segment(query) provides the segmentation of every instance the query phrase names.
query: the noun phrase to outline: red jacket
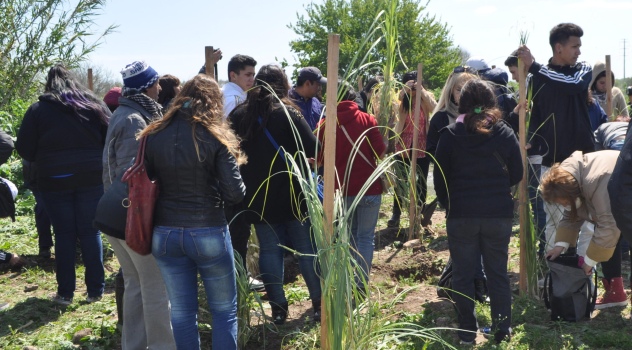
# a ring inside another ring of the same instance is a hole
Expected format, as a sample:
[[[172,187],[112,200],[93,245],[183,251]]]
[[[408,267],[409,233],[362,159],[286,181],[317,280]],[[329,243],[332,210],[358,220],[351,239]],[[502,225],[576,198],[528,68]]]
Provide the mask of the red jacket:
[[[336,136],[336,180],[335,189],[342,188],[343,196],[353,196],[357,195],[376,167],[376,160],[384,153],[386,146],[377,126],[377,122],[374,117],[359,110],[358,105],[352,101],[343,101],[338,104],[337,110],[338,124]],[[347,175],[347,164],[353,150],[353,145],[342,130],[341,125],[345,128],[354,144],[366,130],[364,138],[351,166],[351,173]],[[373,183],[364,195],[378,195],[382,193],[382,186],[379,180]],[[322,119],[317,128],[322,147],[321,154],[327,145],[324,135],[324,129],[325,119]],[[370,165],[360,154],[361,152],[371,163]]]

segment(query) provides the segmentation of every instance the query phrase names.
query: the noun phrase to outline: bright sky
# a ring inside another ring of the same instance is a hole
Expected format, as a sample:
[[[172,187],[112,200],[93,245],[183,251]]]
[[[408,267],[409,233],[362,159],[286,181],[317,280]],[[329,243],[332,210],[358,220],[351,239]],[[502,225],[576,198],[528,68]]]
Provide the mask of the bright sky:
[[[200,0],[167,1],[163,0],[108,0],[104,14],[96,22],[103,29],[110,23],[120,26],[90,58],[93,63],[110,71],[113,77],[120,78],[119,71],[127,64],[135,60],[145,60],[161,74],[172,74],[186,80],[195,75],[204,62],[204,45],[222,48],[224,58],[219,64],[219,79],[227,79],[226,67],[230,57],[238,53],[253,56],[258,62],[258,66],[285,58],[291,65],[297,62],[290,51],[289,42],[297,36],[286,26],[296,21],[297,13],[304,13],[304,6],[311,1],[297,0],[277,0],[273,1],[247,0],[236,1]],[[542,0],[516,1],[484,0],[432,0],[425,10],[450,26],[454,42],[474,56],[484,57],[488,63],[503,67],[504,58],[518,47],[521,29],[529,32],[528,45],[538,62],[546,62],[551,55],[547,34],[553,26],[562,22],[574,22],[584,29],[581,60],[594,64],[597,60],[605,61],[605,55],[611,54],[612,69],[618,79],[623,77],[623,39],[626,39],[627,63],[626,76],[632,75],[632,37],[629,33],[629,15],[632,9],[632,0]],[[415,62],[406,62],[410,66],[416,66]],[[314,0],[317,4],[323,0]]]

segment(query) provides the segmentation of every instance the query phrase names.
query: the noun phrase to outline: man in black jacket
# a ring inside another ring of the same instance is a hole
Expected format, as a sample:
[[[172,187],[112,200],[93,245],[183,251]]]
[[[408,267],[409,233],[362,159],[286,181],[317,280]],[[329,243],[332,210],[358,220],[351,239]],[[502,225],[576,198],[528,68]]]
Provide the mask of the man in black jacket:
[[[553,163],[563,161],[575,151],[594,152],[594,144],[587,103],[588,90],[592,75],[592,68],[586,62],[578,62],[583,31],[579,26],[571,23],[562,23],[551,29],[549,40],[553,53],[546,66],[536,62],[528,47],[524,45],[517,50],[517,57],[523,61],[529,73],[530,86],[533,96],[533,103],[529,125],[529,153],[532,163],[541,155],[542,161],[542,174],[546,172]],[[562,216],[563,210],[555,205],[544,204],[547,215],[546,236],[546,250],[551,249],[555,242],[554,236],[557,224]]]

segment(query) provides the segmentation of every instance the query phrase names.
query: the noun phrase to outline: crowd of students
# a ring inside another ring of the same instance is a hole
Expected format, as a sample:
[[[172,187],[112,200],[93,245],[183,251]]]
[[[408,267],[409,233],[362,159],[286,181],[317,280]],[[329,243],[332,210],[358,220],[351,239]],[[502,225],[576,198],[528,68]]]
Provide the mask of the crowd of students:
[[[104,280],[101,234],[92,224],[100,197],[115,186],[136,155],[140,137],[147,137],[145,156],[148,175],[159,183],[160,193],[155,208],[152,254],[143,257],[128,247],[124,235],[106,235],[122,267],[124,286],[122,349],[199,349],[197,278],[201,276],[213,322],[213,348],[228,349],[237,347],[237,297],[235,258],[244,266],[252,224],[259,243],[259,275],[248,277],[253,288],[267,291],[274,324],[284,324],[290,310],[283,286],[284,246],[291,245],[298,253],[298,260],[313,306],[313,320],[320,320],[321,288],[315,242],[299,177],[287,170],[292,156],[314,158],[330,145],[324,137],[324,118],[321,89],[328,82],[317,67],[302,67],[292,88],[282,67],[267,64],[255,70],[257,62],[247,55],[234,55],[228,65],[229,82],[222,87],[202,73],[181,85],[177,77],[159,74],[145,62],[135,61],[122,69],[123,87],[111,89],[102,101],[78,83],[66,68],[59,64],[49,70],[45,91],[26,113],[17,137],[16,149],[24,160],[38,166],[33,181],[38,201],[53,227],[58,289],[51,300],[66,306],[73,302],[75,287],[75,255],[78,242],[84,264],[88,303],[102,299]],[[517,138],[519,105],[516,94],[507,88],[508,76],[502,69],[488,66],[483,59],[474,58],[450,72],[438,101],[426,89],[416,90],[417,72],[402,73],[396,111],[393,116],[390,146],[370,111],[380,80],[373,77],[359,94],[348,83],[341,83],[342,99],[337,105],[335,187],[343,195],[346,208],[355,207],[351,220],[352,254],[360,267],[356,282],[361,291],[369,288],[375,231],[385,185],[377,179],[365,186],[384,154],[395,151],[400,175],[410,164],[414,137],[418,142],[416,206],[426,207],[428,169],[433,162],[437,200],[446,211],[448,243],[453,265],[452,285],[462,344],[473,344],[478,329],[473,302],[481,281],[486,281],[493,322],[485,331],[498,342],[511,338],[511,295],[507,269],[508,249],[514,212],[511,188],[522,179],[523,163]],[[588,275],[600,261],[603,265],[605,294],[597,302],[598,308],[628,304],[621,275],[622,232],[627,239],[632,220],[625,209],[632,190],[626,181],[632,174],[630,142],[624,143],[629,115],[622,91],[613,88],[615,123],[604,114],[606,88],[603,64],[592,66],[578,60],[583,30],[575,24],[562,23],[550,30],[551,57],[546,65],[536,61],[526,45],[512,52],[505,63],[515,80],[519,58],[526,66],[533,95],[527,145],[530,192],[536,225],[541,233],[540,257],[553,258],[577,244],[582,266]],[[389,227],[400,226],[401,208],[409,192],[397,185]],[[40,240],[40,255],[49,257],[52,242]],[[419,126],[414,115],[417,94],[421,95]],[[17,264],[13,256],[0,252],[0,257]],[[606,189],[612,176],[610,192]]]

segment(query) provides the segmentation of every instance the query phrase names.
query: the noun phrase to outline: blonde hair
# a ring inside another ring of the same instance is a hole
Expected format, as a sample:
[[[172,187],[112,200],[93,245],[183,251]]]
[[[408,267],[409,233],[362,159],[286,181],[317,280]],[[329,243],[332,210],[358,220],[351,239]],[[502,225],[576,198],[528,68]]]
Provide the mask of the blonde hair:
[[[199,150],[195,130],[198,124],[207,130],[219,141],[226,146],[228,150],[235,158],[238,165],[245,164],[247,161],[246,155],[242,153],[239,147],[240,141],[231,128],[223,113],[223,98],[222,93],[217,82],[208,76],[203,74],[199,74],[192,79],[184,84],[180,93],[175,98],[173,103],[166,113],[163,118],[154,121],[138,134],[138,138],[156,133],[162,130],[169,124],[171,120],[180,110],[184,108],[190,116],[190,121],[192,125],[192,132],[194,136],[194,142],[198,158],[200,158]]]
[[[557,203],[560,199],[570,203],[571,211],[570,220],[577,220],[577,209],[575,204],[575,200],[582,197],[580,186],[576,178],[569,172],[563,169],[560,165],[560,163],[557,163],[552,166],[548,172],[544,174],[539,187],[540,192],[543,200],[550,203]]]
[[[434,109],[433,114],[439,111],[447,109],[448,104],[452,97],[452,91],[454,87],[459,85],[462,86],[468,81],[477,78],[477,76],[473,74],[466,72],[460,73],[450,73],[447,79],[438,102]],[[459,101],[455,101],[457,105]]]

